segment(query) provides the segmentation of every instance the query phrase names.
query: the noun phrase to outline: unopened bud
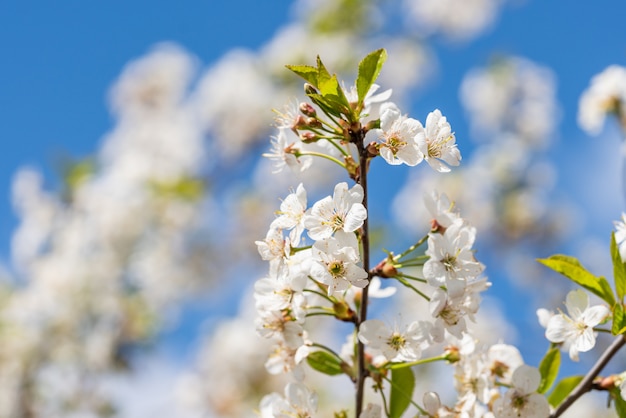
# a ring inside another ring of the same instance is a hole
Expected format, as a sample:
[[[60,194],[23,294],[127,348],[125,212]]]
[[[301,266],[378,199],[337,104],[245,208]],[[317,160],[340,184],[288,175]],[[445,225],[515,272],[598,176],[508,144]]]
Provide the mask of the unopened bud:
[[[461,358],[460,351],[459,353],[459,348],[455,346],[448,346],[444,348],[444,354],[446,358],[446,360],[450,363],[454,363],[458,362]]]
[[[309,103],[303,102],[299,104],[299,110],[305,115],[311,117],[315,117],[316,115],[316,110]]]
[[[389,263],[384,263],[381,270],[381,277],[387,278],[391,278],[396,276],[398,272],[396,268],[393,264]]]
[[[617,376],[615,375],[611,375],[606,377],[598,379],[600,380],[596,382],[597,387],[604,390],[610,390],[614,388],[615,389]]]
[[[345,301],[341,301],[333,304],[333,308],[334,312],[336,318],[342,321],[349,322],[354,322],[355,318],[355,313]]]
[[[322,126],[322,124],[320,120],[315,117],[310,117],[306,119],[307,128],[308,127],[317,128],[321,128]]]
[[[379,148],[377,143],[373,141],[367,146],[368,157],[372,158],[377,156],[378,154],[379,156]]]
[[[303,128],[307,126],[307,120],[301,115],[297,115],[293,123],[292,128],[294,130],[298,130]]]
[[[315,87],[309,83],[305,83],[304,86],[304,90],[307,95],[316,94],[318,94],[319,93]]]
[[[310,143],[315,142],[319,139],[317,135],[315,133],[306,131],[308,132],[302,132],[298,135],[303,143]]]

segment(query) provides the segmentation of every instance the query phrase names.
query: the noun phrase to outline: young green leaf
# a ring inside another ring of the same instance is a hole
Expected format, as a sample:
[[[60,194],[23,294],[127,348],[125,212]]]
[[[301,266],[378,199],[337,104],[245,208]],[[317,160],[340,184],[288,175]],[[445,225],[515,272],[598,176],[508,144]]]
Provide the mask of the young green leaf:
[[[626,264],[621,258],[618,245],[617,245],[614,231],[611,235],[611,242],[610,246],[613,265],[614,278],[617,297],[619,303],[623,303],[623,299],[626,292]]]
[[[611,288],[607,281],[604,277],[599,277],[594,275],[584,268],[580,262],[574,257],[562,255],[554,255],[546,259],[538,259],[537,261],[555,271],[560,273],[574,282],[600,297],[611,306],[615,305],[615,299]]]
[[[567,377],[558,382],[556,386],[553,390],[548,397],[548,401],[551,406],[556,407],[565,399],[580,382],[584,376],[573,376]]]
[[[612,331],[611,329],[613,335],[618,335],[624,333],[626,326],[626,316],[624,312],[624,306],[620,303],[616,303],[613,307],[612,316],[613,320],[612,327]]]
[[[541,375],[541,379],[539,387],[537,390],[538,393],[546,393],[552,386],[557,377],[559,371],[561,358],[559,347],[550,348],[539,365],[539,371]]]
[[[325,351],[315,351],[317,352],[310,353],[307,357],[307,361],[310,366],[314,369],[322,373],[332,376],[342,374],[343,372],[340,359]]]
[[[407,367],[408,368],[394,369],[391,372],[391,390],[389,404],[389,418],[400,418],[408,407],[411,401],[415,384],[415,378],[412,369]]]
[[[387,58],[387,54],[385,49],[380,49],[370,53],[359,63],[357,80],[356,81],[356,85],[358,96],[358,104],[361,106],[369,90],[376,80],[380,72],[383,65]]]
[[[312,66],[304,65],[286,65],[286,69],[287,68],[305,80],[312,85],[317,88],[318,82],[318,69]]]
[[[618,417],[622,418],[626,418],[626,401],[622,397],[619,388],[615,387],[610,391],[611,397],[614,403],[615,409]]]

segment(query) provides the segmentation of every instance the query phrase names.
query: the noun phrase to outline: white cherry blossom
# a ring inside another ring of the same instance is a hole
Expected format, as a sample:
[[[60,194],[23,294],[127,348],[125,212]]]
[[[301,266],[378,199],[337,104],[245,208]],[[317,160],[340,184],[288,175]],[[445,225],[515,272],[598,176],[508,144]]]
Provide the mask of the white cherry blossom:
[[[382,414],[382,410],[381,406],[376,404],[368,403],[368,404],[358,417],[361,418],[381,418]]]
[[[364,322],[360,325],[358,336],[359,340],[375,352],[379,352],[389,361],[412,361],[417,360],[421,357],[422,345],[429,337],[429,324],[426,322],[414,322],[410,324],[403,330],[399,330],[397,326],[393,328],[389,328],[383,321],[375,319],[371,319]]]
[[[450,172],[450,166],[459,166],[461,158],[460,152],[456,145],[454,133],[452,133],[450,125],[438,108],[427,116],[425,128],[420,125],[420,129],[416,136],[416,140],[418,147],[427,163],[435,170],[439,172]]]
[[[624,104],[626,103],[626,68],[616,65],[611,65],[603,71],[592,78],[590,87],[582,93],[579,104],[578,123],[584,130],[591,134],[598,134],[602,128],[606,115],[610,113],[616,113],[618,117],[622,119],[622,123],[626,123],[626,112]]]
[[[298,245],[304,228],[303,218],[307,211],[307,194],[302,182],[297,187],[296,191],[288,195],[281,203],[278,213],[279,216],[272,222],[271,227],[281,229],[290,230],[290,240],[294,245]]]
[[[380,156],[391,165],[396,165],[405,164],[410,166],[414,166],[420,163],[424,157],[418,148],[415,138],[422,127],[421,123],[414,119],[403,116],[395,104],[391,103],[386,103],[381,106],[380,129],[376,129],[371,132],[382,141],[378,144]]]
[[[316,414],[318,402],[317,395],[301,383],[288,383],[285,389],[285,394],[284,398],[278,394],[274,393],[267,395],[261,400],[260,409],[262,418],[312,418]]]
[[[271,142],[272,146],[271,151],[262,155],[274,162],[274,173],[279,173],[287,166],[295,172],[300,172],[304,171],[310,167],[312,163],[312,157],[307,155],[299,157],[296,156],[294,152],[298,152],[301,148],[302,144],[300,140],[289,128],[278,129],[278,135],[273,137]]]
[[[567,309],[568,315],[562,313],[554,315],[548,322],[545,335],[548,340],[555,343],[564,343],[569,344],[569,354],[571,359],[575,361],[579,359],[578,353],[590,351],[595,345],[595,334],[593,328],[604,320],[610,313],[609,309],[603,305],[598,305],[589,307],[589,297],[585,291],[578,289],[568,293],[565,304]]]
[[[362,203],[364,195],[363,189],[358,183],[349,190],[347,183],[343,182],[335,185],[333,197],[329,196],[315,203],[311,209],[311,213],[304,216],[304,223],[309,235],[312,239],[317,240],[328,238],[338,231],[353,232],[362,226],[367,216],[367,211]]]
[[[466,280],[476,277],[483,271],[484,267],[481,263],[475,260],[472,249],[476,233],[475,228],[465,224],[460,218],[447,228],[444,233],[429,233],[427,254],[431,258],[423,265],[424,276],[432,286],[450,285],[454,280]]]
[[[512,387],[503,396],[495,401],[493,408],[494,414],[496,418],[516,418],[520,417],[533,418],[545,418],[549,416],[550,412],[550,408],[547,399],[536,392],[540,383],[541,377],[539,372],[536,368],[525,365],[520,365],[514,372],[512,378]]]
[[[619,249],[620,256],[623,262],[626,262],[626,213],[622,213],[621,220],[619,221],[614,221],[615,231],[615,239]]]
[[[313,262],[310,273],[313,278],[323,283],[328,285],[328,294],[331,295],[336,292],[347,290],[352,285],[361,288],[367,287],[368,281],[368,274],[364,269],[357,265],[360,259],[357,247],[356,238],[352,235],[340,234],[336,237],[332,237],[318,241],[313,246]]]

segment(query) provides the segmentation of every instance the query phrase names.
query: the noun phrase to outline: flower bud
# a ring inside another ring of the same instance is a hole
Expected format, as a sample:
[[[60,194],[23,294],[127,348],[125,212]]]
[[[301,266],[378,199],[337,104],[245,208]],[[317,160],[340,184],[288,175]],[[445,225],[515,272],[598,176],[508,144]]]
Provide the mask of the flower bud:
[[[444,354],[446,358],[446,360],[450,363],[454,363],[458,362],[461,358],[460,351],[459,353],[459,348],[455,346],[448,346],[444,348]]]
[[[303,143],[311,143],[315,142],[320,138],[315,133],[311,132],[302,132],[298,135]]]
[[[299,104],[299,110],[305,115],[311,117],[315,117],[316,115],[316,110],[309,103],[303,102]]]
[[[368,157],[371,158],[376,157],[378,154],[379,156],[379,148],[377,143],[373,141],[369,143],[367,147]]]
[[[306,118],[306,126],[308,127],[317,128],[321,128],[322,126],[322,124],[320,120],[315,117],[310,117]]]
[[[355,313],[345,301],[338,301],[333,304],[333,308],[335,316],[338,319],[345,322],[354,322],[356,317]]]
[[[307,95],[316,94],[318,94],[319,93],[315,87],[309,83],[305,83],[304,86],[304,90]]]

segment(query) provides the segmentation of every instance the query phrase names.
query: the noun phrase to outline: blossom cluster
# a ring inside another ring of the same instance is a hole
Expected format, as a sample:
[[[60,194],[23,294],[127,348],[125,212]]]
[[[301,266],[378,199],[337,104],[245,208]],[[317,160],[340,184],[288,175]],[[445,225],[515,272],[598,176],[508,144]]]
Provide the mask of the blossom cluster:
[[[364,261],[368,250],[366,192],[360,181],[367,171],[368,160],[379,156],[389,164],[414,166],[425,160],[435,172],[446,173],[462,161],[449,123],[438,109],[430,113],[424,124],[403,114],[394,103],[387,101],[390,92],[375,94],[379,87],[373,83],[360,106],[356,90],[342,90],[358,114],[358,120],[342,124],[322,119],[310,104],[304,103],[290,108],[278,118],[278,133],[272,141],[272,151],[264,155],[273,160],[276,173],[288,167],[297,174],[309,170],[315,157],[330,160],[344,168],[356,184],[351,187],[345,182],[337,183],[332,194],[308,206],[307,191],[302,183],[284,199],[264,239],[256,242],[261,258],[269,263],[269,273],[255,284],[258,334],[274,341],[274,350],[265,364],[270,373],[289,373],[294,381],[286,386],[284,397],[276,392],[263,398],[260,407],[262,417],[315,416],[317,404],[316,396],[304,385],[305,364],[326,374],[345,374],[355,382],[360,379],[358,345],[364,346],[366,365],[378,391],[384,391],[382,382],[386,371],[432,361],[423,357],[424,353],[441,352],[434,359],[454,364],[459,398],[453,406],[443,406],[436,391],[427,393],[421,410],[428,416],[541,416],[547,415],[548,405],[544,397],[536,393],[539,383],[537,370],[525,365],[515,347],[500,344],[490,347],[477,344],[467,325],[478,311],[482,293],[491,285],[482,275],[485,266],[474,258],[475,228],[455,210],[454,205],[444,193],[433,192],[424,197],[429,216],[424,222],[430,231],[417,243],[400,254],[391,254],[370,271]],[[402,325],[388,326],[383,320],[360,317],[365,296],[390,296],[391,292],[379,290],[381,280],[396,280],[427,302],[429,315]],[[315,341],[308,332],[309,317],[320,315],[355,324],[356,332],[338,352]],[[385,401],[383,396],[383,406],[371,401],[359,417],[373,418],[381,416]],[[316,97],[316,87],[307,85],[304,90]],[[502,385],[511,389],[501,394]],[[321,107],[327,115],[333,111]]]

